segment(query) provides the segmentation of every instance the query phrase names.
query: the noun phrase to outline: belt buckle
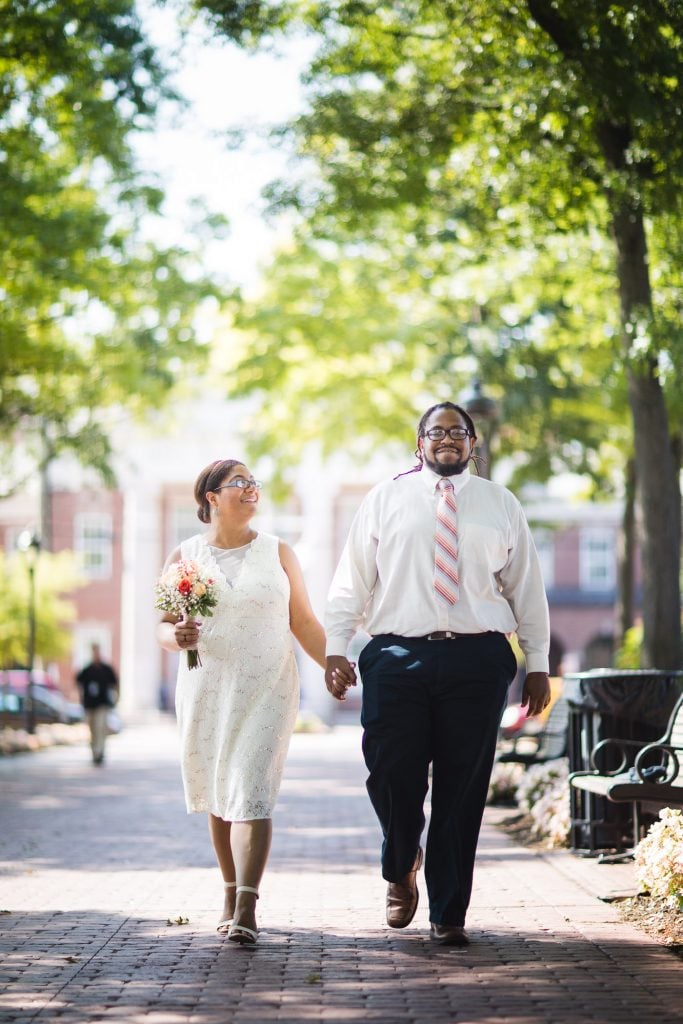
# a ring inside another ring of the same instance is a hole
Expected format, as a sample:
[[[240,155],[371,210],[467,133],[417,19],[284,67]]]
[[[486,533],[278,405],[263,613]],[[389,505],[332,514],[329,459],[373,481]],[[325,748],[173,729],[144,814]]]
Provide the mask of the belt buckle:
[[[434,631],[434,633],[440,633],[439,637],[433,634],[430,634],[427,639],[431,641],[433,640],[448,639],[456,639],[458,635],[455,631],[446,630],[442,631]]]

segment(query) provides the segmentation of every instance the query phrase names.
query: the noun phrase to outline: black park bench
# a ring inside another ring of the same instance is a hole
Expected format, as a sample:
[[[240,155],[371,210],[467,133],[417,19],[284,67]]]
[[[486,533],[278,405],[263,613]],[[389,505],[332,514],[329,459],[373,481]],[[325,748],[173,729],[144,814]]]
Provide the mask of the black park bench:
[[[633,825],[633,848],[641,839],[641,809],[643,804],[658,809],[665,807],[683,807],[683,694],[671,714],[664,734],[657,741],[645,743],[635,740],[607,738],[596,744],[590,755],[591,771],[578,771],[569,774],[570,785],[588,794],[587,817],[591,818],[590,795],[605,798],[615,803],[626,802],[632,803]],[[633,849],[618,855],[619,859],[632,856]],[[609,769],[604,766],[611,761],[613,766]],[[615,859],[602,856],[601,860]]]
[[[560,697],[554,703],[542,728],[536,734],[520,733],[514,740],[510,749],[502,751],[495,760],[502,763],[515,762],[527,765],[544,763],[567,755],[569,711],[566,699]]]

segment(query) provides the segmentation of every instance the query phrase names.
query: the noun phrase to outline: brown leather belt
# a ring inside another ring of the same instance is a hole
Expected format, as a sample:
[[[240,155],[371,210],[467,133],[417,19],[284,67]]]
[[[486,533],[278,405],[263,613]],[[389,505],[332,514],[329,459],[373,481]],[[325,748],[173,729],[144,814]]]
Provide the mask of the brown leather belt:
[[[459,633],[448,630],[443,631],[435,631],[422,638],[430,641],[435,640],[448,640],[466,637],[485,635],[482,633]]]

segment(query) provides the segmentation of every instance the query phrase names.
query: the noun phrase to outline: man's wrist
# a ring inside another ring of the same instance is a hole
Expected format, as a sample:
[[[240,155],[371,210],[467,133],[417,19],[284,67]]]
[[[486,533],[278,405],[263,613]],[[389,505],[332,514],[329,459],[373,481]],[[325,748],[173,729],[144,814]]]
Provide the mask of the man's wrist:
[[[342,638],[328,637],[326,645],[326,657],[346,657],[348,646],[348,641]]]
[[[541,672],[539,673],[549,674],[549,664],[547,659],[542,655],[525,656],[526,668],[526,674]]]

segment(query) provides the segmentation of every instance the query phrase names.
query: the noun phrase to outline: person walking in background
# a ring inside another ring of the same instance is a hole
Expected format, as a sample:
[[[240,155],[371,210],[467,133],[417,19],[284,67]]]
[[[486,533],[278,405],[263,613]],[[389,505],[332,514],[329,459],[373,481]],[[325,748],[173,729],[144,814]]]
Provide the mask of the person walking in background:
[[[102,660],[99,644],[93,643],[91,647],[91,662],[76,675],[76,679],[90,732],[92,758],[94,765],[102,765],[104,761],[107,732],[107,716],[110,709],[115,706],[118,699],[119,686],[118,677],[112,666]]]
[[[516,630],[527,668],[522,701],[531,716],[540,713],[551,700],[548,675],[549,613],[539,562],[521,505],[507,488],[469,474],[477,435],[468,413],[449,401],[427,409],[417,428],[417,466],[373,488],[360,505],[331,585],[326,614],[327,646],[326,686],[335,699],[344,700],[350,681],[346,649],[360,626],[372,636],[357,661],[362,683],[363,752],[368,771],[367,789],[383,831],[382,873],[387,883],[387,924],[398,929],[411,923],[418,904],[417,873],[422,863],[421,835],[425,824],[424,803],[432,764],[431,815],[426,844],[425,877],[429,901],[430,936],[438,944],[464,946],[470,941],[464,927],[471,892],[476,850],[494,758],[500,720],[517,664],[507,636]]]
[[[300,566],[292,549],[275,536],[254,530],[250,524],[258,508],[260,486],[243,463],[236,460],[218,460],[199,473],[194,490],[198,517],[209,529],[183,542],[167,559],[166,568],[180,559],[190,559],[209,572],[217,587],[218,604],[201,625],[166,612],[158,628],[158,640],[167,651],[198,650],[201,665],[191,670],[181,658],[176,691],[176,707],[181,739],[181,765],[188,812],[208,812],[209,830],[225,886],[224,909],[217,929],[234,942],[253,946],[257,939],[255,904],[273,836],[271,818],[299,705],[299,683],[291,637],[292,633],[307,653],[324,668],[325,662],[325,634],[311,607]],[[351,667],[340,677],[350,684],[355,676]]]

